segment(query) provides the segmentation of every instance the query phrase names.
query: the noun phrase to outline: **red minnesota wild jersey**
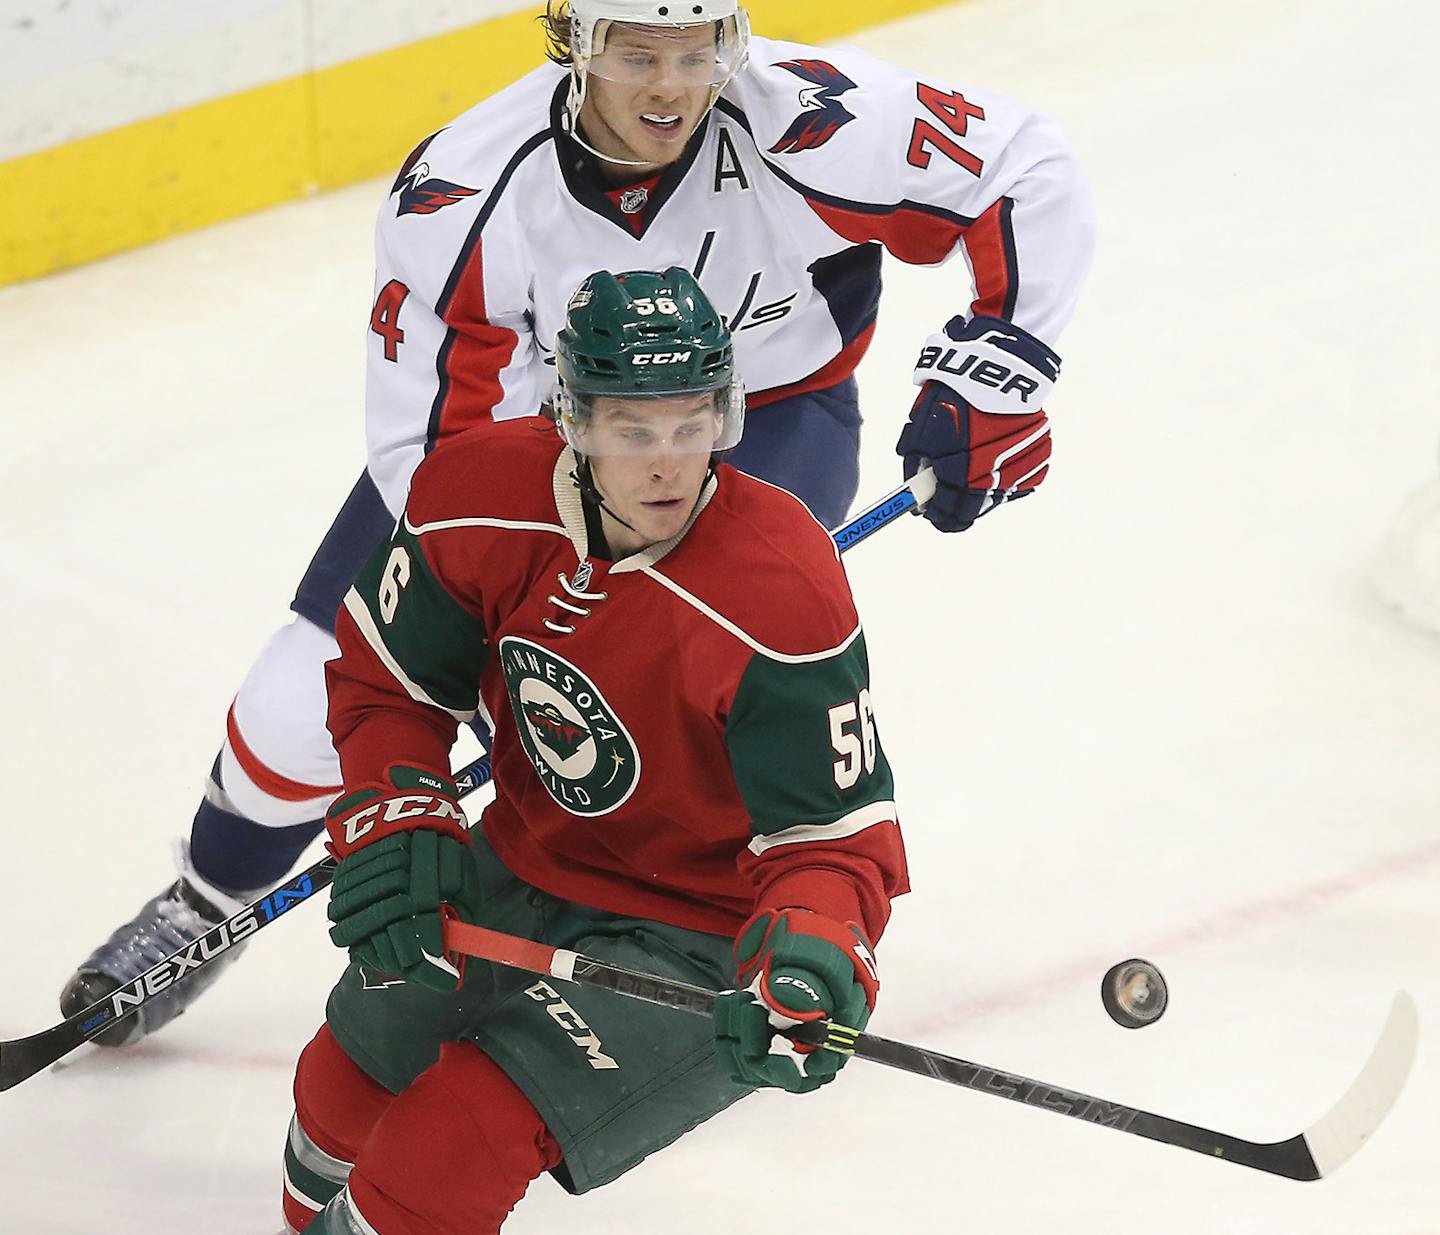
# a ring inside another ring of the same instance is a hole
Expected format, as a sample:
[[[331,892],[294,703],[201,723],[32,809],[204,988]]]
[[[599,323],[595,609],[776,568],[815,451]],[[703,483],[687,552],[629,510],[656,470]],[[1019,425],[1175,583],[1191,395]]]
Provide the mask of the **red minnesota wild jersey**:
[[[329,663],[330,723],[347,787],[378,779],[390,762],[446,771],[456,726],[480,713],[493,725],[496,799],[483,814],[484,834],[511,871],[549,893],[599,909],[730,935],[759,907],[801,906],[859,924],[876,940],[888,919],[890,899],[908,888],[891,775],[872,713],[864,635],[832,540],[795,497],[722,465],[707,483],[696,513],[678,537],[612,563],[591,555],[573,455],[545,419],[529,418],[479,428],[433,451],[417,471],[403,518],[361,573],[338,615],[339,659]]]

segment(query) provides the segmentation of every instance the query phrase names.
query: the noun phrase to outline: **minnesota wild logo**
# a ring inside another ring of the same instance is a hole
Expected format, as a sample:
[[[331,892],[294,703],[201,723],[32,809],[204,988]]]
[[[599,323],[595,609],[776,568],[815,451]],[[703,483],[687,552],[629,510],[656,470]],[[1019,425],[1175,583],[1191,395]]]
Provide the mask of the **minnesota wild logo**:
[[[521,742],[547,791],[567,812],[584,817],[602,816],[618,808],[633,793],[640,776],[640,756],[633,740],[598,689],[579,668],[547,648],[518,637],[504,637],[499,644],[501,663]]]
[[[558,707],[551,701],[543,704],[531,703],[525,706],[525,719],[530,723],[534,738],[562,760],[572,757],[592,736],[590,730],[567,719]]]

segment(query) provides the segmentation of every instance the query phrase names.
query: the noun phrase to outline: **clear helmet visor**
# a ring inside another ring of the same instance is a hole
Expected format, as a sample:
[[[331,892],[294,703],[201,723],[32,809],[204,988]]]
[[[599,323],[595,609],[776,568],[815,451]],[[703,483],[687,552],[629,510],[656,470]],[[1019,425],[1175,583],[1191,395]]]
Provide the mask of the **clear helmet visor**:
[[[719,390],[616,395],[575,392],[561,385],[553,396],[560,432],[567,444],[578,453],[590,457],[653,457],[674,454],[709,454],[734,448],[743,434],[745,401],[742,383],[738,380]]]
[[[699,25],[670,27],[605,21],[598,23],[588,53],[577,57],[577,68],[605,80],[635,87],[722,88],[736,73],[745,59],[746,41],[739,19],[732,17]]]

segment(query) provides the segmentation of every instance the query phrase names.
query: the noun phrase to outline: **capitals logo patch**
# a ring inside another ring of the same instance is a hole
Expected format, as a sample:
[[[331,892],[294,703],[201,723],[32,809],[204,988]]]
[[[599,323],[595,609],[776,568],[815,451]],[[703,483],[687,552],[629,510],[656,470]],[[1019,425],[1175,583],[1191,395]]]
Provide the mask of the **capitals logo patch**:
[[[567,811],[581,817],[597,817],[613,812],[632,795],[640,779],[640,755],[633,738],[593,682],[576,666],[549,649],[521,638],[508,636],[499,642],[501,665],[521,742],[542,783],[555,801]]]
[[[414,214],[429,215],[475,194],[478,190],[461,186],[445,180],[430,177],[429,165],[421,161],[414,169],[409,177],[399,182],[394,191],[400,193],[397,215]]]
[[[854,82],[828,62],[811,59],[780,62],[775,67],[784,68],[810,84],[801,89],[799,97],[802,114],[793,122],[778,142],[769,149],[772,154],[795,153],[820,147],[829,141],[839,129],[856,118],[840,101],[840,96],[857,87]]]
[[[391,195],[400,195],[396,215],[415,214],[428,215],[477,193],[476,189],[469,188],[441,179],[432,177],[428,163],[421,160],[422,155],[437,134],[425,139],[407,158],[392,189]]]

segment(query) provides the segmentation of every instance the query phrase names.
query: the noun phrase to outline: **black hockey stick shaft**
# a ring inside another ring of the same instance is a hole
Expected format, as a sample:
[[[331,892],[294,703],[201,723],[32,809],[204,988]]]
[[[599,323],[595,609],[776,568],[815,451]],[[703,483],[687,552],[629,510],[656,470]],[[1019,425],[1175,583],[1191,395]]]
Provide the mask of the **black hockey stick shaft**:
[[[294,878],[225,920],[187,947],[162,960],[131,983],[49,1029],[28,1037],[0,1042],[0,1092],[7,1090],[50,1066],[125,1017],[134,1014],[146,1002],[247,939],[291,909],[330,885],[337,862],[328,855]],[[838,549],[842,553],[911,510],[922,509],[934,493],[934,477],[927,467],[904,485],[877,501],[832,533]],[[460,796],[464,797],[488,783],[493,773],[489,753],[453,773]]]
[[[787,1035],[798,1041],[981,1092],[1294,1180],[1314,1181],[1323,1175],[1309,1140],[1324,1126],[1328,1174],[1353,1153],[1378,1125],[1402,1087],[1415,1049],[1414,1003],[1399,995],[1381,1040],[1357,1083],[1329,1115],[1307,1132],[1278,1143],[1257,1143],[1041,1081],[828,1022],[798,1028]],[[444,928],[447,950],[703,1016],[713,1013],[717,992],[450,919]]]

